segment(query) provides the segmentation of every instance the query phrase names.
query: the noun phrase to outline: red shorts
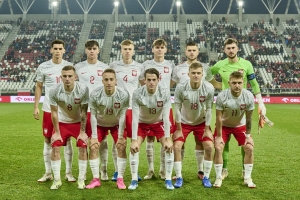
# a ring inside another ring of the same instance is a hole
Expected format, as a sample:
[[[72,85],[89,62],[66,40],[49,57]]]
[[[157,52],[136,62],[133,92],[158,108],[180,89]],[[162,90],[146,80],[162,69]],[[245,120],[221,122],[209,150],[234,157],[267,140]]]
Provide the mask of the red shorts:
[[[63,142],[59,141],[55,141],[52,145],[52,147],[55,147],[66,146],[67,141],[71,136],[75,138],[76,140],[78,136],[79,136],[81,123],[80,122],[76,123],[63,123],[59,122],[59,128],[62,140],[63,140]],[[78,140],[76,146],[79,147],[85,148],[88,146],[82,140]],[[54,134],[54,129],[53,132]]]
[[[172,108],[171,107],[169,115],[170,127],[170,132],[171,134],[175,132],[176,130],[176,126],[174,121]],[[151,136],[154,137],[155,135],[155,133],[154,132],[150,130],[150,131],[147,135],[147,136]]]
[[[202,124],[192,126],[192,125],[183,124],[181,123],[182,128],[183,138],[182,137],[178,138],[175,140],[173,141],[180,141],[185,142],[187,137],[189,134],[189,133],[193,131],[194,136],[198,139],[198,141],[202,142],[209,141],[213,141],[210,138],[206,137],[202,138],[205,130],[205,122],[201,123]]]
[[[126,114],[125,120],[126,122],[125,127],[126,125],[124,132],[124,138],[127,137],[132,138],[132,109],[127,109]]]
[[[245,126],[235,127],[228,127],[222,126],[222,137],[225,144],[228,140],[231,134],[233,134],[237,141],[238,141],[238,145],[241,146],[245,144],[246,138],[245,134],[246,132],[246,126],[244,125]],[[216,128],[215,130],[214,137],[218,136],[217,135]]]
[[[86,135],[87,133],[88,137],[91,137],[92,133],[91,122],[90,120],[91,114],[92,113],[88,112],[87,115],[86,130]]]
[[[51,112],[45,112],[44,110],[43,115],[43,120],[42,125],[43,135],[48,138],[51,138],[52,134],[54,128],[53,127],[51,115]]]
[[[150,136],[155,136],[158,142],[161,137],[164,137],[164,131],[163,122],[158,122],[160,123],[151,124],[139,123],[138,128],[138,136],[142,137],[143,139],[150,134]]]
[[[110,132],[115,143],[117,143],[118,137],[118,126],[111,127],[107,127],[97,126],[98,141],[101,142],[105,139],[108,132],[110,129]],[[124,138],[126,138],[126,135],[123,135]]]

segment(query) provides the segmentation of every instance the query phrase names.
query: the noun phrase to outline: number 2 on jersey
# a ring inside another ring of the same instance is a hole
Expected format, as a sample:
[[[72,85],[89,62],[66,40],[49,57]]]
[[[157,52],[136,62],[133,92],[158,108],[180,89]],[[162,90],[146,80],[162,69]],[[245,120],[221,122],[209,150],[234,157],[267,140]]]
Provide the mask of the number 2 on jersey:
[[[91,76],[90,79],[90,83],[93,84],[94,84],[95,77],[93,76]]]

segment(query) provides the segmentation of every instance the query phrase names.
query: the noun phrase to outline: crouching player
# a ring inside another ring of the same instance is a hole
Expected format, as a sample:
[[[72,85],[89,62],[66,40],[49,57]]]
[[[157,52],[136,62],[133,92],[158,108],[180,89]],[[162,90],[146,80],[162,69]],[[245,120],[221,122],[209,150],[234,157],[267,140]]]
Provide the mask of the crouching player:
[[[215,142],[215,156],[214,163],[216,174],[216,180],[213,187],[221,187],[222,183],[222,174],[223,162],[222,153],[226,142],[229,138],[232,133],[238,142],[238,145],[243,147],[245,152],[244,165],[245,171],[244,180],[244,184],[251,188],[255,188],[256,186],[252,181],[251,176],[253,165],[253,156],[254,142],[250,135],[251,131],[252,118],[252,114],[254,109],[254,98],[252,93],[243,88],[243,74],[237,71],[235,71],[230,74],[229,81],[229,86],[231,87],[223,91],[218,94],[216,104],[216,119]]]

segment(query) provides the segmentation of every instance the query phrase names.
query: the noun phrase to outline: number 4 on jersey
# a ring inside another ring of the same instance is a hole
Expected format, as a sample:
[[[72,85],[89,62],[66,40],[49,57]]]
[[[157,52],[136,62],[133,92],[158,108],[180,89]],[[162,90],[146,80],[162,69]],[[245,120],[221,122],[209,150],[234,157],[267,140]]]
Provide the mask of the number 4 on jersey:
[[[123,82],[124,80],[127,84],[128,81],[128,78],[126,74],[123,78]]]

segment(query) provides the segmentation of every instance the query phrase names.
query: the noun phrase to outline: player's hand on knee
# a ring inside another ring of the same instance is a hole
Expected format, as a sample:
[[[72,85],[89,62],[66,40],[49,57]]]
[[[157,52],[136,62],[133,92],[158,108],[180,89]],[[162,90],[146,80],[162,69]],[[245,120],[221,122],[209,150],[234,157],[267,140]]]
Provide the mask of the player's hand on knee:
[[[124,138],[118,138],[116,145],[116,146],[119,151],[120,149],[121,151],[126,149],[126,139]]]
[[[169,152],[167,153],[172,153],[173,151],[173,144],[170,138],[166,138],[164,143],[164,147],[165,151]]]
[[[212,140],[213,141],[214,140],[213,135],[211,131],[212,130],[205,130],[203,135],[202,138],[202,139],[206,137]]]
[[[245,145],[249,144],[253,146],[254,146],[254,139],[253,141],[252,137],[248,137],[247,139],[246,137]]]
[[[34,108],[34,110],[33,115],[36,120],[39,120],[39,108]]]
[[[90,149],[94,150],[99,148],[100,144],[97,138],[91,138],[90,141]]]
[[[176,130],[173,134],[172,138],[173,140],[173,141],[177,139],[182,137],[183,139],[183,135],[182,130]]]
[[[218,136],[216,137],[215,138],[215,143],[214,141],[215,148],[219,147],[217,146],[221,144],[224,145],[225,144],[222,137]]]
[[[84,132],[80,132],[79,136],[77,137],[77,141],[81,140],[86,144],[88,144],[88,137],[86,133]]]
[[[63,142],[62,138],[60,134],[60,133],[55,132],[52,136],[51,139],[51,144],[52,144],[57,141],[59,141]]]
[[[130,152],[133,154],[139,152],[139,146],[137,142],[137,141],[132,140],[132,142],[130,148]]]

